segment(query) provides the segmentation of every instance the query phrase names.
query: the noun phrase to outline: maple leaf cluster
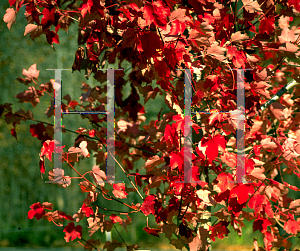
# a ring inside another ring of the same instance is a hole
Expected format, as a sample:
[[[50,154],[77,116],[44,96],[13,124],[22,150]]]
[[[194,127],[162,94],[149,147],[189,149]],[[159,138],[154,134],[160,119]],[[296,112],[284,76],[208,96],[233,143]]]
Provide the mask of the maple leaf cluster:
[[[9,0],[10,5],[3,19],[10,30],[20,9],[24,5],[27,22],[24,35],[29,35],[33,39],[44,34],[49,45],[59,43],[58,30],[68,30],[69,25],[79,25],[78,45],[72,70],[85,70],[86,78],[93,77],[100,83],[94,88],[83,82],[82,87],[83,92],[79,103],[66,94],[62,103],[62,111],[66,112],[78,109],[88,112],[103,112],[107,101],[106,92],[107,75],[103,70],[108,65],[118,62],[119,70],[123,66],[122,62],[128,62],[132,68],[114,71],[115,83],[115,160],[130,182],[109,184],[104,169],[107,157],[106,148],[106,117],[102,114],[87,114],[81,117],[89,119],[94,129],[79,128],[76,132],[80,138],[75,146],[65,151],[53,139],[54,130],[51,125],[44,126],[41,122],[30,126],[31,135],[42,142],[40,168],[41,173],[45,173],[45,158],[52,162],[52,153],[61,153],[61,162],[65,162],[78,173],[73,164],[85,158],[95,157],[96,165],[81,175],[80,189],[87,195],[79,211],[72,217],[59,211],[51,212],[53,206],[37,203],[33,204],[27,218],[47,219],[58,223],[67,220],[71,221],[64,229],[66,242],[72,241],[84,234],[81,226],[74,223],[85,219],[88,223],[89,235],[99,232],[111,231],[116,224],[125,228],[132,223],[129,213],[111,214],[99,204],[99,193],[107,200],[113,200],[146,219],[151,213],[155,218],[155,226],[146,225],[144,229],[148,234],[159,237],[162,232],[177,249],[186,248],[193,251],[209,249],[209,241],[228,236],[230,226],[241,236],[245,220],[253,222],[253,231],[259,231],[264,237],[260,247],[254,239],[254,250],[270,250],[275,247],[290,248],[291,242],[287,239],[300,233],[300,199],[294,200],[289,197],[289,191],[299,191],[298,187],[291,185],[282,178],[287,174],[300,178],[299,162],[300,148],[300,118],[299,114],[300,92],[296,88],[282,95],[262,113],[261,106],[284,87],[290,79],[299,80],[299,39],[300,30],[296,21],[300,12],[300,5],[298,0],[273,1],[249,0],[235,1],[209,0],[187,1],[181,0],[151,1],[132,0],[120,1],[89,0],[77,1],[59,1]],[[244,143],[245,149],[244,160],[245,183],[236,182],[239,169],[236,138],[240,120],[236,113],[238,81],[237,69],[243,69],[245,105]],[[15,97],[21,102],[30,102],[35,108],[45,93],[52,93],[55,86],[54,80],[44,84],[37,84],[39,73],[35,64],[23,72],[24,77],[16,80],[30,87]],[[187,69],[191,69],[192,99],[192,140],[191,168],[186,172],[185,145],[185,94]],[[16,125],[22,121],[34,120],[32,112],[20,110],[14,113],[10,104],[2,104],[0,108],[7,124],[12,124],[11,135],[17,138]],[[147,110],[146,102],[162,94],[171,112],[164,114],[158,111],[156,119],[146,123]],[[71,183],[71,178],[64,175],[64,170],[54,169],[47,174],[52,183],[65,187]],[[103,249],[112,250],[125,244],[114,240],[104,244]],[[85,248],[91,250],[100,244],[99,240],[90,239],[84,244]],[[128,203],[130,193],[136,193],[141,198],[139,203]],[[46,113],[48,118],[54,116],[54,103],[52,100]],[[123,88],[128,81],[131,89],[128,97],[123,96]],[[145,163],[141,171],[134,165],[141,160]],[[138,246],[126,244],[127,250],[133,250]],[[284,237],[279,234],[279,226],[286,232]],[[217,217],[216,221],[209,225],[210,217]],[[63,10],[62,3],[69,4]],[[85,177],[88,172],[92,179]],[[200,114],[196,111],[207,111]]]

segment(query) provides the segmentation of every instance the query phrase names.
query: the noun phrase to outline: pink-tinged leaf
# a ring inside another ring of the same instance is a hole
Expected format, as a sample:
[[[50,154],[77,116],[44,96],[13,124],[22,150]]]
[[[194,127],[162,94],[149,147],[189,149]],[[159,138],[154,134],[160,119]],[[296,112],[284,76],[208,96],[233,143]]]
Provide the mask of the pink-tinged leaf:
[[[236,154],[228,152],[229,151],[225,151],[223,155],[221,157],[222,162],[226,163],[229,167],[234,168],[235,168],[237,164],[236,163],[237,158]]]
[[[274,240],[274,236],[270,233],[272,232],[268,231],[264,234],[264,243],[266,250],[271,250],[272,246],[273,246],[272,243]]]
[[[179,8],[175,10],[171,13],[171,14],[169,18],[170,22],[172,22],[176,20],[181,21],[179,22],[184,22],[191,19],[186,16],[186,9],[183,9]]]
[[[276,119],[281,120],[286,120],[287,118],[287,108],[280,103],[279,102],[275,102],[270,105],[270,110],[275,117]]]
[[[284,43],[290,42],[294,42],[296,38],[295,35],[294,31],[288,28],[289,27],[285,27],[282,29],[281,36],[278,36],[279,40],[279,42],[283,44]]]
[[[233,33],[231,37],[232,42],[241,42],[241,41],[249,39],[249,38],[246,34],[242,34],[241,31],[239,31],[234,33]]]
[[[259,5],[260,4],[256,1],[258,0],[242,0],[245,10],[250,13],[253,13],[262,11],[262,10]]]
[[[119,223],[123,222],[123,221],[121,217],[114,214],[113,213],[110,217],[110,221],[111,219],[113,223]]]
[[[125,184],[123,183],[116,183],[118,184],[113,184],[113,189],[114,187],[113,193],[116,198],[124,199],[127,198],[127,194],[128,195],[125,191]]]
[[[266,149],[271,150],[277,149],[278,145],[277,147],[276,143],[272,142],[270,138],[265,138],[267,139],[263,139],[261,142],[261,144],[262,148]]]
[[[28,70],[23,69],[22,73],[25,77],[26,80],[31,81],[34,79],[38,79],[39,75],[39,72],[41,71],[37,70],[36,66],[36,62],[35,64],[31,65]]]
[[[263,181],[267,178],[266,177],[264,174],[264,169],[262,168],[254,168],[250,174],[250,176],[251,176],[255,179],[257,179],[261,181]]]
[[[262,95],[267,98],[269,99],[271,98],[270,93],[267,89],[270,87],[271,87],[271,85],[266,83],[267,82],[261,81],[257,82],[255,82],[251,84],[251,89],[254,93],[255,95],[258,94]]]
[[[208,48],[207,53],[208,55],[220,61],[224,61],[226,58],[224,54],[225,54],[226,50],[225,48],[219,46],[217,42],[215,42]]]
[[[196,251],[201,250],[202,246],[203,248],[203,243],[201,239],[200,239],[198,235],[196,235],[193,239],[193,241],[189,243],[189,245],[190,251]]]
[[[35,24],[28,24],[25,28],[24,36],[25,36],[30,33],[38,29],[38,26]]]
[[[141,207],[141,210],[145,215],[146,216],[150,214],[151,214],[155,215],[155,211],[154,206],[155,202],[154,200],[156,199],[154,195],[150,195],[146,197]]]
[[[82,233],[82,226],[79,225],[75,227],[75,224],[72,222],[71,222],[64,228],[63,232],[65,232],[65,236],[64,238],[66,241],[67,242],[75,240],[77,238],[81,239]]]
[[[154,167],[160,164],[164,163],[164,159],[159,157],[160,156],[154,155],[156,156],[151,157],[146,161],[145,165],[144,169],[145,168],[147,172],[151,171]]]
[[[16,11],[12,8],[8,8],[7,10],[6,8],[6,13],[3,18],[3,21],[7,23],[7,26],[9,30],[10,30],[10,29],[12,25],[16,20]]]
[[[87,148],[87,141],[81,141],[80,145],[79,143],[79,148],[80,148],[84,157],[90,157],[90,155]]]
[[[297,158],[298,157],[300,153],[299,148],[299,144],[296,140],[289,138],[287,138],[283,144],[282,146],[283,156],[287,161],[289,161],[293,158]]]
[[[281,46],[280,45],[279,50],[284,51],[291,53],[294,53],[298,51],[299,49],[298,45],[296,45],[290,42],[287,42],[283,45],[285,46]]]
[[[291,234],[296,235],[299,230],[300,230],[300,226],[299,222],[296,221],[292,219],[291,219],[286,222],[285,221],[284,227],[283,229],[289,234]]]
[[[221,193],[225,192],[227,189],[230,190],[234,187],[233,179],[231,174],[224,173],[220,173],[222,174],[219,174],[216,180],[218,181],[217,187],[218,186],[219,188]]]
[[[91,176],[92,176],[94,180],[97,185],[104,186],[107,179],[105,172],[101,170],[98,166],[94,165],[96,166],[93,166]]]

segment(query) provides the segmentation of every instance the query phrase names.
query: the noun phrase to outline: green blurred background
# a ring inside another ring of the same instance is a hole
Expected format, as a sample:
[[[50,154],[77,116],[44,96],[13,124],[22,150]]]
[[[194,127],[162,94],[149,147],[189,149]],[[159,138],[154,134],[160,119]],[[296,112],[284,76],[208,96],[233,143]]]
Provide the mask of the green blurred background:
[[[11,125],[7,125],[2,117],[0,121],[0,158],[1,162],[0,173],[0,247],[80,247],[76,240],[67,244],[63,238],[64,234],[61,228],[43,220],[28,220],[27,215],[30,205],[37,202],[50,202],[54,204],[54,209],[63,211],[70,215],[76,213],[86,195],[82,193],[78,185],[79,180],[72,180],[72,185],[66,189],[53,185],[47,184],[41,178],[39,170],[39,154],[41,147],[40,141],[32,137],[29,131],[29,126],[36,123],[32,121],[23,122],[16,127],[18,141],[10,135]],[[24,37],[24,30],[26,23],[24,16],[24,7],[17,15],[17,21],[9,31],[5,23],[1,20],[0,25],[1,34],[0,43],[0,76],[1,82],[0,103],[12,103],[14,113],[21,108],[25,110],[32,110],[36,118],[46,122],[53,123],[53,118],[49,119],[44,113],[50,104],[50,96],[41,97],[41,101],[36,108],[27,103],[20,104],[14,96],[28,88],[15,79],[22,76],[23,68],[27,69],[35,62],[40,73],[39,83],[44,83],[54,78],[54,72],[45,70],[51,68],[71,68],[74,58],[74,54],[77,48],[77,31],[76,26],[71,25],[68,34],[64,31],[59,31],[60,45],[54,45],[56,51],[47,43],[44,35],[32,41],[29,36]],[[132,215],[133,225],[128,227],[128,232],[119,228],[122,236],[129,244],[139,243],[144,248],[175,250],[173,246],[168,246],[168,241],[162,233],[160,239],[147,234],[143,229],[146,225],[146,219],[137,215]],[[226,250],[239,250],[244,249],[251,250],[254,237],[262,244],[262,240],[259,233],[252,234],[252,223],[246,222],[242,237],[237,236],[230,226],[231,235],[223,240],[218,240],[212,244],[213,249]],[[67,94],[79,102],[79,97],[82,92],[80,88],[83,81],[93,87],[97,85],[96,81],[91,78],[87,81],[84,77],[84,73],[64,71],[62,76],[63,84],[63,96]],[[167,110],[163,97],[159,97],[154,100],[150,100],[147,107],[151,107],[150,112],[146,114],[147,120],[156,119],[156,115],[162,106],[166,112]],[[76,131],[79,127],[92,128],[87,122],[73,117],[78,115],[64,116],[63,124],[69,129]],[[67,148],[73,146],[76,135],[69,134],[63,134],[63,142]],[[78,167],[89,171],[94,164],[92,158],[83,160]],[[8,1],[1,0],[0,13],[1,19],[9,6]],[[101,242],[105,242],[105,234],[96,233],[93,237],[100,238]],[[53,163],[46,161],[46,172],[53,167]],[[116,208],[120,206],[110,202],[106,205],[111,208]],[[130,197],[133,202],[141,202],[137,196]],[[149,216],[149,225],[154,222],[154,217]],[[123,179],[123,175],[117,172],[117,179]],[[112,233],[113,237],[119,236],[113,228]],[[89,239],[87,232],[83,232],[85,239]],[[138,169],[144,163],[137,163]],[[296,185],[296,180],[291,180],[292,184]],[[75,173],[67,173],[67,175],[74,176]],[[291,197],[296,198],[297,196],[294,192]],[[82,226],[86,224],[83,219]]]

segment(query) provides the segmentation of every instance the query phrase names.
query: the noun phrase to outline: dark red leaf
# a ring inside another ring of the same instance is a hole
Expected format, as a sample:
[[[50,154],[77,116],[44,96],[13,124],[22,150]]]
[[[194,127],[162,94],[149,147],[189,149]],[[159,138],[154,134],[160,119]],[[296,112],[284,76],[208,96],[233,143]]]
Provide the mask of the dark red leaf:
[[[159,234],[157,234],[161,231],[159,229],[155,229],[147,227],[146,227],[142,230],[145,230],[147,233],[157,237],[159,237]]]
[[[141,207],[141,210],[145,215],[146,216],[150,214],[156,215],[155,214],[155,207],[154,209],[155,202],[154,200],[156,199],[154,195],[150,195],[146,197]]]
[[[65,236],[64,238],[66,241],[67,242],[75,240],[77,238],[81,239],[82,233],[82,226],[79,225],[75,227],[75,224],[72,222],[71,222],[64,228],[63,232],[65,232]]]

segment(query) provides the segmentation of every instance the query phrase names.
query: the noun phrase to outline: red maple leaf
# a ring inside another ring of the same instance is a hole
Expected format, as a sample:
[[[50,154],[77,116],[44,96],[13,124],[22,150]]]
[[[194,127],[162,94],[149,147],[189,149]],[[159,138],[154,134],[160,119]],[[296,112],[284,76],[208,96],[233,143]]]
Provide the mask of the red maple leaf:
[[[33,219],[34,217],[38,220],[42,218],[45,214],[46,213],[44,209],[44,208],[40,202],[37,202],[30,206],[31,210],[28,213],[28,219]]]
[[[238,51],[236,47],[234,46],[228,46],[227,49],[228,47],[227,55],[229,59],[231,59],[235,67],[240,68],[245,68],[245,64],[247,61],[247,59],[243,51]]]
[[[294,6],[295,9],[299,12],[300,12],[300,2],[297,0],[288,0],[288,2],[290,6]]]
[[[116,183],[118,184],[114,184],[113,187],[114,188],[113,193],[116,198],[124,199],[128,197],[127,196],[128,194],[124,191],[125,189],[125,184],[123,183]]]
[[[87,217],[91,217],[89,216],[94,214],[94,213],[92,208],[87,206],[86,205],[84,202],[81,208],[81,210]]]
[[[183,168],[184,159],[181,153],[177,152],[172,152],[170,155],[170,165],[172,169],[175,169],[177,166],[180,172],[181,170],[182,172]]]
[[[254,190],[252,185],[246,184],[242,184],[235,186],[230,192],[231,197],[233,196],[231,195],[236,195],[238,204],[242,204],[245,203],[249,198],[249,194],[253,194]]]
[[[156,1],[152,3],[146,3],[144,7],[143,8],[144,18],[146,21],[146,25],[151,25],[149,24],[153,23],[157,26],[164,29],[166,27],[167,21],[167,17],[170,16],[170,9],[167,7],[165,7],[162,1]]]
[[[15,128],[12,128],[11,131],[11,135],[17,139],[17,136]]]
[[[264,34],[262,33],[270,34],[274,32],[275,26],[275,17],[273,16],[269,17],[264,18],[266,19],[261,20],[259,28],[259,33]]]
[[[64,238],[68,243],[70,240],[72,241],[77,238],[81,239],[82,233],[82,226],[79,225],[75,227],[75,224],[72,222],[71,222],[64,228],[63,232],[65,232],[65,236]]]
[[[146,57],[152,57],[158,52],[156,51],[162,48],[162,43],[160,38],[157,34],[150,31],[151,32],[144,32],[137,38],[141,41],[140,42],[138,46],[138,51],[139,51],[143,52]]]
[[[218,135],[211,138],[212,137],[207,138],[203,137],[201,141],[200,140],[198,148],[199,146],[200,151],[206,155],[210,163],[218,156],[218,150],[224,150],[225,148],[225,144],[226,144],[224,136],[220,135]]]
[[[221,80],[219,76],[215,75],[211,75],[207,76],[205,83],[204,88],[208,89],[212,92],[216,91],[219,87],[221,83]]]
[[[9,0],[10,7],[11,6],[13,6],[16,2],[16,0]]]
[[[150,195],[146,197],[141,207],[141,210],[145,215],[146,216],[150,214],[155,214],[155,210],[154,206],[155,202],[154,200],[156,199],[154,195]]]
[[[82,17],[84,18],[88,10],[90,13],[91,9],[92,5],[93,7],[93,0],[84,0],[80,8],[79,9],[81,12]]]
[[[253,231],[254,233],[257,229],[258,230],[263,233],[265,233],[267,231],[267,227],[272,225],[271,221],[265,218],[258,218],[260,219],[256,219],[253,223]]]
[[[157,237],[159,237],[159,234],[157,234],[161,231],[159,229],[155,229],[147,227],[143,228],[143,231],[144,229],[147,233]]]
[[[51,24],[55,23],[55,13],[56,9],[54,8],[50,9],[46,8],[42,11],[43,17],[41,21],[41,25],[42,23],[44,30],[47,27],[51,26]]]
[[[211,233],[210,237],[212,241],[215,241],[215,237],[219,237],[217,238],[222,239],[230,233],[230,232],[227,227],[229,224],[229,222],[223,221],[219,222],[219,223],[212,227],[210,227]]]
[[[47,136],[44,135],[44,132],[46,132],[46,129],[43,123],[39,123],[35,125],[35,124],[30,125],[30,132],[33,137],[37,137],[40,140],[47,140]]]
[[[163,138],[172,145],[176,147],[177,148],[179,147],[178,136],[178,135],[174,126],[173,127],[173,123],[172,125],[167,124],[165,128],[164,134]]]
[[[52,153],[53,153],[55,148],[55,144],[54,141],[47,140],[47,141],[43,143],[43,146],[41,150],[41,155],[40,155],[41,157],[45,155],[51,162],[52,160]]]
[[[121,217],[114,214],[113,213],[110,217],[110,221],[111,219],[113,223],[119,223],[123,222],[123,221]]]
[[[40,168],[40,172],[44,174],[45,174],[45,166],[44,159],[42,158],[40,158],[39,166]]]
[[[248,203],[249,208],[250,208],[254,209],[255,215],[259,215],[261,211],[265,210],[266,214],[270,217],[274,217],[274,213],[270,202],[266,195],[265,195],[254,193],[254,194]]]
[[[51,45],[54,43],[59,44],[59,38],[58,34],[53,31],[47,31],[46,36],[47,42]]]

